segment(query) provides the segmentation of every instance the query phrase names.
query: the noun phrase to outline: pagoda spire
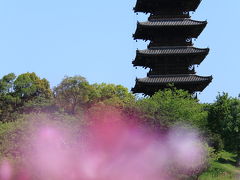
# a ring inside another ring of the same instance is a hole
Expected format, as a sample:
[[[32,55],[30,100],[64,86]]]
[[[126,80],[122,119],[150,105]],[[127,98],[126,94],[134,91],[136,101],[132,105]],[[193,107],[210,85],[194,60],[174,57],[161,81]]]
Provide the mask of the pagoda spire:
[[[134,66],[141,66],[145,68],[151,68],[146,78],[136,79],[136,86],[131,90],[135,93],[142,93],[146,95],[152,95],[159,90],[162,90],[170,86],[168,84],[172,84],[177,88],[186,90],[192,93],[199,91],[203,91],[209,84],[212,80],[212,76],[203,77],[201,76],[197,76],[195,70],[195,65],[200,65],[209,52],[209,48],[199,48],[193,47],[192,38],[197,39],[207,25],[207,21],[200,21],[192,20],[189,15],[191,11],[195,11],[202,0],[138,0],[134,9],[135,12],[149,13],[150,15],[147,22],[137,22],[137,28],[133,36],[133,40],[142,39],[140,40],[151,41],[146,50],[136,50],[136,56],[133,62],[132,62]]]

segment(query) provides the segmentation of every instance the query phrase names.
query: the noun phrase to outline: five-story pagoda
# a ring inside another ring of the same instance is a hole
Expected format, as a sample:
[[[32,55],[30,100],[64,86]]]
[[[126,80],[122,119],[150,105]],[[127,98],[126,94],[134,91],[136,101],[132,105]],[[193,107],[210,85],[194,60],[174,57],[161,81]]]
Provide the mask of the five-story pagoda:
[[[145,68],[151,68],[146,78],[136,79],[136,86],[132,89],[133,93],[143,93],[146,95],[152,95],[159,90],[163,90],[169,86],[169,84],[173,84],[178,89],[183,89],[193,93],[199,91],[203,91],[209,84],[212,80],[212,76],[204,77],[196,75],[194,65],[200,65],[209,52],[209,48],[202,49],[193,47],[192,39],[198,37],[207,25],[207,21],[199,21],[191,20],[188,12],[195,11],[202,0],[138,0],[134,9],[135,12],[151,13],[147,22],[138,22],[136,31],[133,37],[135,40],[140,39],[151,42],[146,50],[137,50],[136,57],[132,64],[135,66],[141,66]]]

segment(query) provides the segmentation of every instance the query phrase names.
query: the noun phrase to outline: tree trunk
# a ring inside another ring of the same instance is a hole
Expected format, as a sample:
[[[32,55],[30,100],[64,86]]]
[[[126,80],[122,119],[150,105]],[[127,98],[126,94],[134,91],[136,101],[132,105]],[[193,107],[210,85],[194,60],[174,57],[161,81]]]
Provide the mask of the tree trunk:
[[[74,116],[76,109],[76,104],[74,104],[72,105],[71,114],[73,114]]]

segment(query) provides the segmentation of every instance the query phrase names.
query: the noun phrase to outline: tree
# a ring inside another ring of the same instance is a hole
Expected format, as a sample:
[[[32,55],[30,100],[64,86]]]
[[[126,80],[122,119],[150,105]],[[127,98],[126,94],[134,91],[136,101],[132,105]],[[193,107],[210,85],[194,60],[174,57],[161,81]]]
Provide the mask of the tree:
[[[174,125],[179,124],[188,124],[198,128],[204,129],[207,123],[207,113],[204,109],[204,105],[201,104],[195,99],[187,92],[182,90],[170,89],[165,89],[167,90],[157,92],[151,97],[143,98],[138,101],[138,106],[143,115],[145,119],[148,119],[148,122],[154,126],[163,128],[167,128]]]
[[[61,82],[59,85],[54,88],[54,94],[56,102],[57,105],[62,108],[66,111],[72,114],[75,114],[77,109],[77,107],[84,107],[82,106],[89,102],[89,97],[91,94],[91,87],[85,78],[81,76],[68,77],[66,76]]]
[[[2,78],[1,80],[0,78],[0,116],[1,120],[4,120],[13,119],[13,115],[20,112],[32,111],[35,107],[39,106],[46,105],[46,101],[51,101],[52,93],[49,83],[46,79],[42,79],[38,77],[35,73],[26,73],[22,74],[17,77],[12,73],[10,73]]]
[[[222,139],[224,143],[224,148],[229,151],[236,152],[237,154],[237,164],[239,167],[240,163],[240,99],[236,98],[229,97],[228,93],[224,93],[218,95],[215,102],[209,106],[208,111],[208,126],[211,131],[216,134],[219,134]]]
[[[230,99],[227,93],[223,93],[223,95],[221,95],[219,94],[216,99],[216,102],[211,105],[208,109],[208,126],[211,130],[213,132],[219,134],[223,137],[226,135],[227,126],[232,120],[231,109],[231,97]]]
[[[129,117],[133,115],[132,111],[131,111],[135,105],[135,96],[131,93],[128,90],[128,89],[120,85],[108,84],[103,83],[101,84],[93,84],[92,87],[93,89],[91,97],[88,105],[87,112],[85,117],[87,117],[89,122],[90,121],[100,122],[107,121],[116,121],[113,119],[119,119],[131,121]]]
[[[21,111],[25,112],[40,111],[43,107],[50,106],[50,105],[52,101],[52,91],[50,88],[49,82],[44,78],[42,79],[39,77],[33,72],[34,73],[26,73],[19,75],[15,81],[14,82],[14,88],[13,86],[15,96],[19,98],[22,102],[18,105],[19,107],[19,111],[21,108]]]
[[[0,121],[5,121],[9,119],[13,116],[14,112],[16,109],[20,101],[20,99],[14,95],[14,82],[16,78],[15,74],[13,73],[11,73],[6,75],[1,79],[0,80]]]
[[[16,80],[16,75],[14,73],[10,73],[7,75],[3,76],[2,80],[1,78],[0,81],[0,92],[1,94],[5,94],[9,93],[13,91],[13,86],[15,78]]]
[[[94,94],[91,99],[93,104],[96,104],[100,102],[105,104],[108,105],[119,107],[123,107],[134,102],[135,100],[135,96],[131,93],[129,92],[127,88],[123,87],[122,85],[108,84],[103,83],[101,84],[93,84]]]
[[[25,73],[20,75],[19,75],[15,81],[14,82],[14,90],[16,95],[21,98],[22,101],[25,102],[34,99],[35,97],[39,97],[50,98],[52,94],[51,91],[49,83],[46,79],[41,79],[34,73]]]

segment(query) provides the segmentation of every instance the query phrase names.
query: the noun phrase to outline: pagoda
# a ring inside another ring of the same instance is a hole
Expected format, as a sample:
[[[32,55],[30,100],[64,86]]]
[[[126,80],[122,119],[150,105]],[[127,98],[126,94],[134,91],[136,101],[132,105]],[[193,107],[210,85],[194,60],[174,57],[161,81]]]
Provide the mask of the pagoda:
[[[196,75],[195,68],[196,65],[200,65],[209,52],[209,48],[197,48],[193,46],[192,39],[197,39],[206,26],[208,21],[198,21],[190,19],[190,12],[195,11],[202,0],[138,0],[134,9],[136,13],[141,12],[151,14],[147,22],[138,22],[136,31],[133,35],[134,40],[140,40],[151,41],[146,50],[137,50],[136,57],[132,63],[135,67],[139,66],[150,69],[150,70],[146,78],[137,78],[135,86],[132,90],[133,93],[142,93],[151,96],[156,92],[163,89],[168,88],[171,83],[178,89],[186,90],[190,93],[194,93],[199,91],[203,91],[210,83],[212,80],[212,76],[205,77]]]

